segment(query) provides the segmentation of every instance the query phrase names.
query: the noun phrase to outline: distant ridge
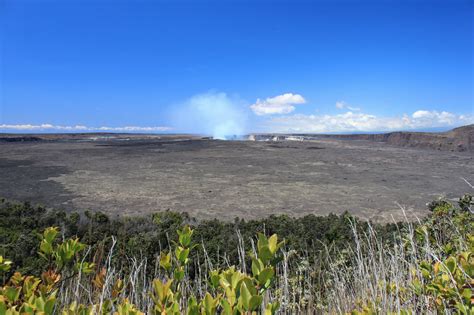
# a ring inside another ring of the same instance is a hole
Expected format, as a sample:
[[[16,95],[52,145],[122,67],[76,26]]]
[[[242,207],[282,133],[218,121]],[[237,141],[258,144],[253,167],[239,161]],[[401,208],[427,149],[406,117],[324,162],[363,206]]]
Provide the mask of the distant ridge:
[[[351,135],[336,135],[330,137],[342,138],[356,140],[366,140],[380,142],[384,142],[391,145],[409,147],[426,148],[447,151],[474,151],[474,124],[459,127],[446,132],[433,133],[429,132],[393,132],[381,134],[363,134],[359,135],[355,134]]]
[[[313,140],[324,139],[353,140],[363,140],[368,141],[381,142],[396,146],[407,147],[421,148],[445,151],[474,152],[474,124],[471,124],[453,129],[445,132],[418,132],[406,131],[372,134],[276,134],[272,133],[252,134],[248,136],[248,140],[267,141]],[[62,133],[54,134],[14,134],[0,133],[0,142],[21,142],[75,140],[81,141],[112,140],[178,140],[190,139],[197,140],[204,140],[209,138],[198,135],[180,134],[148,134],[106,133],[70,133],[66,134]]]
[[[456,151],[460,152],[467,151],[474,151],[474,124],[471,124],[453,129],[446,132],[439,132],[435,133],[429,132],[393,132],[377,134],[350,134],[338,135],[316,134],[277,134],[255,134],[251,136],[254,140],[314,140],[326,138],[344,140],[362,140],[378,142],[382,142],[396,146],[422,148],[446,151]]]
[[[199,136],[186,134],[156,134],[134,133],[121,133],[99,132],[92,132],[88,133],[38,133],[24,134],[4,133],[0,133],[0,142],[24,142],[47,141],[96,141],[119,140],[158,140],[163,139],[167,140],[192,139],[199,139],[203,137]]]

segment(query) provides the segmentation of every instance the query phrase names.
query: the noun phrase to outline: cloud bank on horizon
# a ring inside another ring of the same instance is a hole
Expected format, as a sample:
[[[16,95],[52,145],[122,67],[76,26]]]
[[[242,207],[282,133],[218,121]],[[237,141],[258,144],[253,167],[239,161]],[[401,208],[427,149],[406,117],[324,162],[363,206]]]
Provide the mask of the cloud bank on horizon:
[[[262,99],[257,98],[254,104],[249,105],[238,98],[229,96],[225,93],[211,91],[204,93],[198,94],[177,105],[169,116],[169,126],[154,126],[94,127],[82,125],[67,126],[46,123],[42,124],[0,124],[0,131],[15,132],[121,132],[165,133],[170,132],[210,135],[217,139],[224,139],[253,132],[300,133],[339,133],[362,132],[381,132],[411,130],[426,130],[436,128],[451,128],[474,123],[474,113],[457,114],[446,111],[440,111],[423,109],[397,116],[379,116],[365,112],[359,107],[354,106],[344,101],[337,101],[335,105],[336,109],[345,112],[333,114],[316,114],[316,107],[312,108],[315,114],[305,114],[297,112],[297,105],[305,104],[304,107],[312,107],[302,95],[290,92]]]
[[[273,118],[264,124],[274,132],[285,133],[338,133],[361,132],[382,132],[412,130],[426,130],[436,128],[451,128],[474,123],[474,115],[458,115],[444,111],[440,112],[434,111],[419,110],[410,115],[405,114],[401,116],[385,117],[362,113],[356,113],[349,111],[341,114],[331,115],[312,115],[296,114],[288,116],[281,116]]]
[[[401,130],[420,130],[436,128],[450,128],[474,123],[474,113],[460,115],[445,111],[427,110],[422,109],[417,110],[410,114],[404,114],[400,116],[384,117],[377,116],[372,114],[364,113],[360,107],[353,106],[344,101],[337,101],[335,107],[339,110],[345,110],[345,113],[337,114],[302,114],[296,113],[288,115],[296,110],[295,104],[303,104],[307,102],[301,94],[285,93],[280,95],[267,98],[262,102],[259,98],[250,108],[256,115],[261,116],[267,115],[272,117],[261,122],[260,130],[265,132],[292,133],[338,133],[361,132],[381,132]]]
[[[138,132],[163,132],[170,131],[172,128],[164,126],[144,126],[146,127],[137,126],[108,127],[108,126],[95,127],[80,125],[69,126],[65,125],[57,125],[46,123],[41,124],[0,124],[0,130],[11,131],[23,131],[27,132],[29,131],[33,132],[38,131],[42,132],[49,131],[53,132],[57,131],[64,132]]]

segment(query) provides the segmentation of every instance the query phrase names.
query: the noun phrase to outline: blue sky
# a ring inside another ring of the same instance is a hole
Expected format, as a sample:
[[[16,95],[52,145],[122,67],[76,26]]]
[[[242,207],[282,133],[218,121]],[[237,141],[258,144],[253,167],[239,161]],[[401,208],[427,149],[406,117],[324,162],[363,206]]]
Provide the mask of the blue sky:
[[[47,1],[4,0],[0,2],[1,44],[0,131],[86,131],[101,128],[106,131],[155,131],[212,133],[219,121],[231,126],[229,132],[277,131],[282,132],[338,132],[446,128],[474,122],[473,71],[474,6],[472,1],[277,1]]]

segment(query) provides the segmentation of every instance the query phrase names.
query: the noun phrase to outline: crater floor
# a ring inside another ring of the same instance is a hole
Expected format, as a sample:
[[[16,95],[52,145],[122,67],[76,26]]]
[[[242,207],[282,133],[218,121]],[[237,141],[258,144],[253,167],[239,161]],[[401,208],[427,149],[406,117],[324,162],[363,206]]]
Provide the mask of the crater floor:
[[[382,143],[336,140],[265,142],[241,141],[220,141],[201,139],[165,139],[139,139],[123,140],[10,142],[0,144],[0,196],[11,199],[29,201],[67,210],[100,210],[113,215],[143,215],[157,211],[170,210],[189,213],[201,219],[214,218],[229,220],[239,216],[248,219],[277,214],[286,214],[294,216],[350,212],[361,217],[381,221],[401,220],[405,217],[399,206],[405,207],[409,219],[426,214],[426,203],[442,195],[454,199],[471,190],[462,178],[474,183],[474,157],[472,153],[445,152],[408,148],[392,147]]]

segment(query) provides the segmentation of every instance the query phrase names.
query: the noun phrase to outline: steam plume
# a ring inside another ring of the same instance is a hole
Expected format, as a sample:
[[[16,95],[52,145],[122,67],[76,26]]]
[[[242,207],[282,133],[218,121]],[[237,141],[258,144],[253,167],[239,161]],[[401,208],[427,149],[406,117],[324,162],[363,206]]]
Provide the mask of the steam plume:
[[[229,138],[242,136],[245,132],[246,127],[247,115],[244,110],[244,106],[239,100],[230,98],[226,93],[208,92],[209,93],[199,94],[192,97],[182,104],[173,114],[172,121],[175,129],[190,133],[209,135],[216,139],[220,139],[224,140]]]

